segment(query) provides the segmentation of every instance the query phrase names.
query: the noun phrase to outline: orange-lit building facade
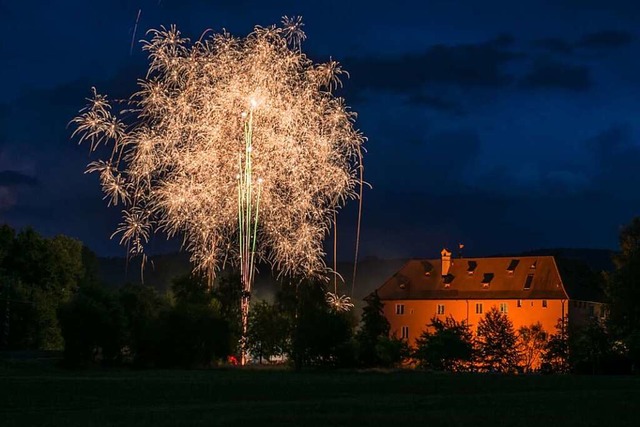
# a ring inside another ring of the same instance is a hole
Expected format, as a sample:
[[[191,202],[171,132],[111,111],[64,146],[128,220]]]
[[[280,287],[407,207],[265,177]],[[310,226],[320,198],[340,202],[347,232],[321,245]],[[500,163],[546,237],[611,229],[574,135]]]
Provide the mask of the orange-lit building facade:
[[[376,291],[384,304],[384,313],[390,324],[392,334],[407,340],[412,346],[434,316],[443,318],[450,316],[459,321],[467,321],[474,333],[481,318],[493,307],[507,314],[516,331],[522,326],[527,326],[540,322],[547,333],[555,333],[557,321],[567,315],[569,324],[578,325],[585,323],[592,317],[604,317],[606,308],[599,297],[584,291],[580,283],[565,283],[553,256],[504,257],[452,259],[450,252],[443,250],[441,260],[410,260]]]

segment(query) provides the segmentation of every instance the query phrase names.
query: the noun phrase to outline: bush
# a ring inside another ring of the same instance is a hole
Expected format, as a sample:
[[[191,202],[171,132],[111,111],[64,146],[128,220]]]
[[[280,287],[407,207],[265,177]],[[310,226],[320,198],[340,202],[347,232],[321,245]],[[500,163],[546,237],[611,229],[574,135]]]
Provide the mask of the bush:
[[[219,360],[227,357],[231,351],[231,339],[228,322],[220,318],[216,310],[210,306],[183,303],[162,311],[158,317],[154,327],[150,328],[151,334],[153,360],[157,367],[180,367],[187,368],[211,366]]]
[[[161,311],[169,309],[169,304],[166,298],[160,297],[153,287],[128,284],[121,288],[118,292],[118,298],[124,312],[127,323],[125,335],[129,356],[135,367],[142,367],[151,365],[155,359],[153,333]]]
[[[412,356],[417,360],[421,367],[444,371],[463,371],[469,368],[474,355],[473,338],[470,328],[466,322],[458,322],[452,317],[448,317],[443,321],[435,316],[427,326],[427,330],[423,332],[416,342],[416,349]]]
[[[283,356],[288,350],[290,346],[291,326],[291,319],[284,314],[278,307],[265,301],[260,302],[252,305],[249,317],[248,334],[248,349],[251,355],[258,358],[261,364],[264,358],[268,361],[273,357]]]
[[[65,344],[64,351],[65,362],[71,366],[77,366],[87,362],[101,361],[106,364],[116,363],[120,361],[121,352],[125,339],[126,318],[118,301],[112,293],[98,287],[88,287],[82,289],[67,303],[61,306],[58,311],[58,316]]]
[[[411,354],[410,348],[405,340],[394,337],[381,337],[378,338],[375,349],[377,358],[381,367],[390,368],[400,366]]]

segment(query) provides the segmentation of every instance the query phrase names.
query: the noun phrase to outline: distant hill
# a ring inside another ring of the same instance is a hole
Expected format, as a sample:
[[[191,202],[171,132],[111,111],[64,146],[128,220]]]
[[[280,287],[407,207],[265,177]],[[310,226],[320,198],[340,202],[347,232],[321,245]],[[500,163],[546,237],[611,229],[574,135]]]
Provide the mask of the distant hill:
[[[540,249],[521,253],[517,255],[524,256],[549,255],[570,260],[579,261],[587,265],[593,270],[598,272],[603,271],[611,271],[614,269],[613,256],[617,253],[615,251],[604,249],[563,248],[556,248],[554,249]]]
[[[353,263],[340,262],[337,266],[338,273],[346,280],[343,284],[338,277],[339,288],[337,293],[350,295],[355,302],[360,301],[380,285],[403,265],[406,259],[391,259],[387,260],[374,257],[367,257],[358,262],[356,284],[351,295],[351,286],[353,275]],[[173,253],[150,257],[144,269],[143,277],[145,285],[150,285],[162,292],[169,289],[173,278],[189,273],[192,269],[189,259],[189,255],[185,253]],[[127,261],[125,257],[103,257],[98,259],[99,263],[99,276],[105,285],[114,288],[120,287],[127,283],[141,284],[140,258]],[[271,272],[268,265],[259,266],[253,294],[256,298],[270,299],[278,289],[278,280]],[[333,290],[333,277],[330,277],[330,289]]]
[[[356,281],[352,296],[351,288],[353,273],[353,262],[339,262],[337,266],[338,273],[344,278],[344,283],[339,281],[338,293],[351,296],[357,308],[361,306],[363,298],[380,286],[384,281],[400,269],[407,259],[382,259],[375,257],[366,257],[358,262]],[[144,283],[152,286],[161,291],[169,289],[172,279],[190,272],[189,254],[184,253],[173,253],[151,257],[144,270]],[[612,255],[615,251],[600,249],[557,248],[553,249],[541,249],[515,254],[501,254],[492,256],[516,256],[551,255],[585,264],[595,271],[608,271],[613,269]],[[136,259],[127,262],[125,258],[99,258],[99,273],[101,278],[106,285],[112,287],[119,287],[127,283],[140,283],[140,260]],[[271,272],[269,267],[265,265],[259,268],[253,293],[256,298],[263,299],[271,299],[278,289],[278,281]],[[329,288],[333,290],[333,278],[330,278]]]
[[[189,273],[192,268],[189,261],[189,255],[186,253],[172,253],[150,257],[144,268],[143,275],[144,283],[152,286],[159,290],[164,290],[169,289],[172,278]],[[107,258],[99,258],[99,275],[104,284],[110,287],[120,287],[127,283],[141,283],[141,258],[136,258],[129,260],[123,257],[111,257]]]

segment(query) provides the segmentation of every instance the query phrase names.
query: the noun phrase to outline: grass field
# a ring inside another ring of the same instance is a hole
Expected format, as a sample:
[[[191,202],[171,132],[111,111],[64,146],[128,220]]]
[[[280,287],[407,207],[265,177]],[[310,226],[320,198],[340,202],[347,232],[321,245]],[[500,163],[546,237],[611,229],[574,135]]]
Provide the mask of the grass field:
[[[452,375],[417,372],[297,372],[261,369],[240,369],[189,371],[160,371],[98,370],[74,372],[44,367],[0,364],[0,426],[156,426],[276,426],[280,425],[321,426],[470,426],[605,426],[640,425],[640,378],[635,377]]]

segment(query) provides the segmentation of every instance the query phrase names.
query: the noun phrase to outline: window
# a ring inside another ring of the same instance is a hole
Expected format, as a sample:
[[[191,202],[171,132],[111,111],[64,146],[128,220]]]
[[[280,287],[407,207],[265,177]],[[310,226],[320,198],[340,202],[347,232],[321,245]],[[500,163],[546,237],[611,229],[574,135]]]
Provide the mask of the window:
[[[409,327],[407,326],[402,326],[401,331],[401,339],[408,339],[409,337]]]
[[[531,287],[534,275],[532,274],[528,274],[524,284],[524,288],[525,290],[529,290]]]
[[[517,302],[517,307],[520,308],[522,307],[522,300],[518,299]]]
[[[472,276],[477,267],[477,262],[475,261],[468,261],[467,275]]]
[[[445,312],[445,308],[444,304],[438,304],[437,307],[437,314],[439,315],[443,315]]]
[[[508,274],[512,275],[518,265],[520,261],[517,259],[512,259],[510,263],[507,268],[507,270]]]
[[[446,274],[448,275],[442,276],[443,282],[445,288],[449,288],[454,278],[454,276],[450,274]]]
[[[399,315],[403,315],[404,313],[404,304],[396,304],[396,314]]]
[[[593,304],[590,304],[588,305],[589,311],[590,316],[594,316],[595,312],[595,308]]]
[[[476,303],[476,314],[482,314],[483,312],[483,304],[481,303]]]
[[[492,273],[485,273],[483,277],[482,284],[483,288],[488,288],[494,276],[494,274]]]
[[[542,306],[543,308],[547,308],[547,300],[542,300]]]
[[[500,312],[503,313],[507,313],[507,303],[500,303]]]

